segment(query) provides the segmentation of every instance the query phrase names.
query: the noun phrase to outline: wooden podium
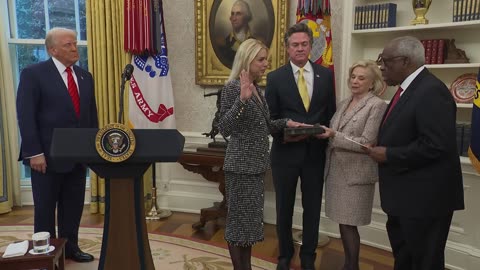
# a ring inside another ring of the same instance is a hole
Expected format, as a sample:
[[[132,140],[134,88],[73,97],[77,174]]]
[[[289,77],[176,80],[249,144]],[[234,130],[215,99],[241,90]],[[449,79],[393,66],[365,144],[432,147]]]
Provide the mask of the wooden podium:
[[[136,149],[130,158],[125,161],[117,163],[110,163],[100,157],[95,148],[95,137],[98,129],[55,129],[52,142],[51,155],[56,161],[82,163],[86,164],[99,176],[105,178],[105,209],[104,226],[101,253],[98,269],[117,270],[129,270],[133,269],[144,270],[155,269],[149,244],[146,227],[143,190],[143,181],[142,176],[149,166],[156,162],[176,162],[181,154],[185,139],[177,130],[165,129],[133,130],[136,141]]]
[[[219,183],[219,190],[222,195],[222,202],[215,202],[212,207],[201,209],[200,220],[192,225],[192,228],[197,229],[203,228],[206,222],[220,218],[226,218],[227,208],[225,198],[225,180],[223,168],[225,149],[221,148],[209,148],[199,147],[193,152],[188,152],[184,151],[178,161],[186,170],[200,174],[208,181]]]

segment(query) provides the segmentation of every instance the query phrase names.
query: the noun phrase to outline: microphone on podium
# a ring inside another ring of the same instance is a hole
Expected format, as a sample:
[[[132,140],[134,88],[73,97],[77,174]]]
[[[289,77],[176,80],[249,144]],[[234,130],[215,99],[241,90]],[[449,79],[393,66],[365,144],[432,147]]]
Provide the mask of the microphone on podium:
[[[133,73],[134,69],[133,65],[129,64],[127,64],[124,69],[123,73],[122,74],[122,79],[120,89],[120,96],[119,100],[120,100],[119,106],[118,123],[122,123],[123,119],[124,103],[124,95],[125,85],[126,81],[130,80]]]

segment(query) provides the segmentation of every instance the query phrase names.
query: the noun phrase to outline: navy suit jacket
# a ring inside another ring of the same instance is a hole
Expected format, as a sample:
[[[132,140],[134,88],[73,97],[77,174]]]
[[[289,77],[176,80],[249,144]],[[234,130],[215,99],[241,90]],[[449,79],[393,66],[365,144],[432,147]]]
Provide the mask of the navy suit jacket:
[[[53,131],[56,128],[98,128],[98,122],[93,79],[90,73],[77,66],[73,66],[77,79],[80,98],[80,116],[78,119],[75,113],[72,101],[67,88],[52,59],[28,66],[21,73],[17,94],[17,114],[21,137],[21,147],[19,156],[19,160],[23,160],[24,164],[29,165],[29,159],[24,158],[44,153],[47,161],[47,170],[54,172],[67,172],[73,169],[74,163],[54,162],[50,157],[50,149]]]
[[[430,73],[426,68],[411,82],[379,130],[378,145],[387,147],[387,162],[379,164],[379,186],[382,208],[388,215],[408,217],[430,217],[447,215],[453,211],[464,208],[464,200],[462,176],[456,141],[456,105],[451,94],[443,82]]]
[[[265,95],[270,111],[271,118],[275,120],[277,119],[288,118],[301,123],[314,124],[318,123],[327,127],[336,109],[336,103],[333,76],[330,70],[322,66],[311,62],[314,74],[313,90],[309,112],[306,111],[299,93],[293,72],[290,62],[268,74]],[[274,138],[271,153],[272,166],[282,166],[289,165],[298,166],[302,165],[321,166],[325,160],[325,149],[329,140],[312,139],[305,141],[289,143],[284,143],[282,133],[277,134],[273,134]]]

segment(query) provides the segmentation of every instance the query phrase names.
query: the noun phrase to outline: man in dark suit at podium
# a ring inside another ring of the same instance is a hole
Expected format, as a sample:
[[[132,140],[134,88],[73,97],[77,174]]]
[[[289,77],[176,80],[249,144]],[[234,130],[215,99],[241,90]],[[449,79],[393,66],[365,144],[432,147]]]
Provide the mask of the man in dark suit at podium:
[[[92,255],[82,252],[78,246],[78,233],[84,202],[86,178],[86,166],[79,164],[53,161],[49,156],[53,130],[57,128],[98,128],[98,121],[92,74],[74,65],[79,59],[77,47],[77,36],[75,31],[63,28],[53,28],[47,33],[45,44],[51,59],[26,67],[21,73],[17,96],[17,115],[22,140],[19,160],[31,168],[31,178],[34,203],[34,232],[45,231],[50,232],[51,237],[56,237],[55,228],[55,211],[57,207],[58,237],[67,239],[65,254],[67,258],[80,262],[88,262],[94,259]]]
[[[444,252],[454,210],[464,209],[464,198],[461,167],[456,144],[456,104],[445,84],[426,69],[424,48],[418,39],[406,36],[397,38],[387,44],[377,60],[386,83],[391,86],[400,85],[383,118],[378,137],[378,146],[369,149],[370,156],[379,163],[379,188],[382,208],[388,216],[386,227],[395,260],[394,270],[409,270],[413,269],[436,270],[445,268]]]

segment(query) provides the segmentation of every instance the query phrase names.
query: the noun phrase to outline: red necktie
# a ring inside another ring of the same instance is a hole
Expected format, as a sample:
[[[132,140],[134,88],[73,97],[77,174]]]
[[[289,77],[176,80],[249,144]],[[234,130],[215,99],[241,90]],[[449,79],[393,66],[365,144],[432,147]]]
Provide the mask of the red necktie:
[[[67,67],[66,70],[67,74],[68,90],[69,93],[71,97],[72,101],[77,117],[81,116],[80,115],[80,100],[78,91],[77,86],[73,77],[71,67]]]
[[[385,114],[384,122],[383,120],[382,125],[384,124],[389,115],[393,108],[396,104],[400,98],[401,96],[401,92],[404,90],[400,87],[399,87],[392,100],[388,111],[386,115]]]

